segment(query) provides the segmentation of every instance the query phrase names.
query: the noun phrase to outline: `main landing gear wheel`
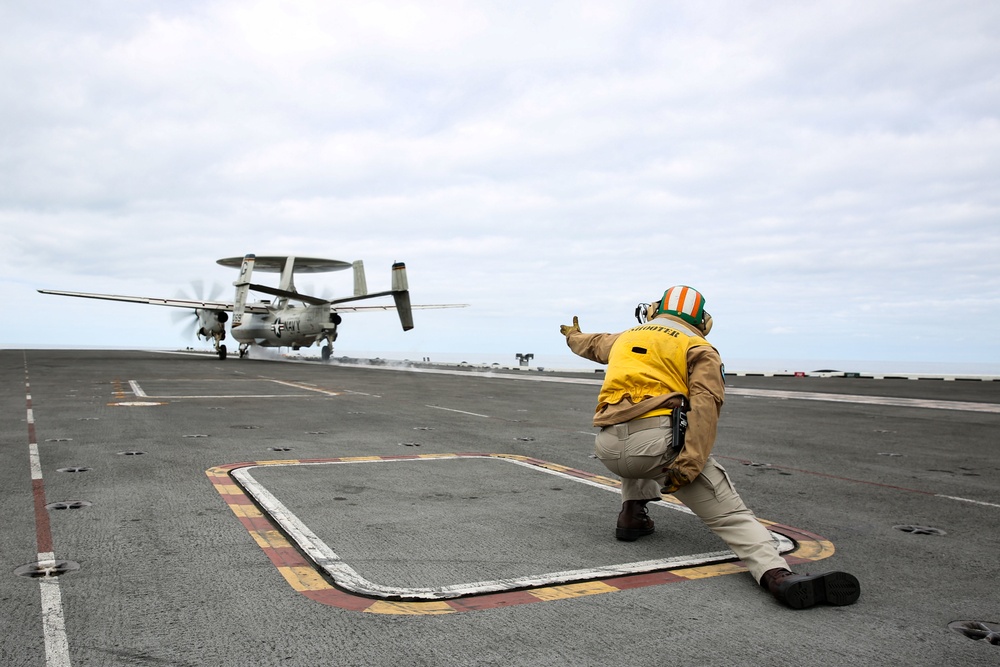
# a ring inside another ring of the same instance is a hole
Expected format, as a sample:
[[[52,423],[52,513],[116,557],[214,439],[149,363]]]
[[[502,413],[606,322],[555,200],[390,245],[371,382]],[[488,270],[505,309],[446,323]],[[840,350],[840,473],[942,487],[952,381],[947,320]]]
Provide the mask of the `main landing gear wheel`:
[[[332,353],[330,345],[324,345],[321,350],[321,356],[324,361],[329,361]]]
[[[218,351],[218,356],[220,360],[225,360],[227,357],[227,349],[225,344],[219,346]]]

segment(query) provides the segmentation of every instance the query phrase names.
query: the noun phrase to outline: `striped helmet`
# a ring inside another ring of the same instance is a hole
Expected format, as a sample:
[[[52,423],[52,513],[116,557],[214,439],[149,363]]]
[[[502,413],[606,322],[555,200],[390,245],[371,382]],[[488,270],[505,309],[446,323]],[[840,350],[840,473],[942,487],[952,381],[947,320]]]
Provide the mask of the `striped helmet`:
[[[686,286],[680,285],[669,288],[664,294],[654,315],[666,314],[678,317],[700,330],[704,327],[706,314],[704,308],[705,300],[702,294],[693,288]]]

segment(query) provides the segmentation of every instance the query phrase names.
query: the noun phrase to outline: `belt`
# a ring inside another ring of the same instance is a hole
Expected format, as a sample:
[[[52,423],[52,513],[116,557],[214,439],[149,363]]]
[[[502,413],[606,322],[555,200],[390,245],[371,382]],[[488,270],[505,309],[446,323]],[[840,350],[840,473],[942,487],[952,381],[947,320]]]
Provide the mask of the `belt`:
[[[640,417],[614,426],[623,427],[626,435],[630,435],[639,432],[656,428],[666,428],[669,424],[670,417],[667,415],[659,415],[651,417]]]

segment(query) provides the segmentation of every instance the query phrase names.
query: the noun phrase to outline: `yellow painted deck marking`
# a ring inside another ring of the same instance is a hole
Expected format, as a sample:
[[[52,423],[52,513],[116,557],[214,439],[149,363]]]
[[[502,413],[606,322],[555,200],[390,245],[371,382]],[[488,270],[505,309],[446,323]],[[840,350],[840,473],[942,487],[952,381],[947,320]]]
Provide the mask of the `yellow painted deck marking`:
[[[257,507],[250,505],[229,504],[230,509],[239,517],[250,519],[263,517],[263,515]]]
[[[291,548],[292,546],[282,534],[276,530],[259,531],[251,530],[250,533],[254,540],[263,548]]]
[[[798,542],[798,549],[794,553],[795,556],[810,560],[818,560],[827,558],[833,555],[835,548],[831,541],[824,540],[818,540],[820,541]]]
[[[368,613],[406,615],[437,615],[455,613],[455,609],[445,602],[400,602],[378,601],[373,604],[364,611]]]
[[[567,585],[550,587],[527,591],[532,595],[543,601],[548,601],[580,597],[617,591],[619,589],[599,581],[593,581]]]
[[[298,591],[322,590],[332,588],[311,566],[279,566],[277,569],[293,588]]]
[[[738,573],[747,571],[744,566],[733,563],[721,563],[702,567],[687,568],[674,571],[673,573],[679,576],[689,579],[697,579],[713,577],[728,574]]]

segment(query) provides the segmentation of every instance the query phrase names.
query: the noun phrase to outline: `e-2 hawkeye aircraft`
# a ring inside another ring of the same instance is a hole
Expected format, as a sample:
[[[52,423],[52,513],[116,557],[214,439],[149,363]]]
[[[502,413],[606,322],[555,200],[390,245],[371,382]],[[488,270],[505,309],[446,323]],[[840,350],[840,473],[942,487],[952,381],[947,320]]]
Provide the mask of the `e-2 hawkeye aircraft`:
[[[38,289],[41,293],[77,297],[130,302],[193,309],[197,319],[197,336],[213,340],[218,357],[224,360],[227,356],[225,325],[232,313],[231,334],[238,343],[240,358],[248,355],[251,344],[266,347],[290,347],[295,350],[325,341],[321,351],[322,359],[328,360],[342,320],[340,313],[373,310],[397,310],[404,332],[413,328],[412,308],[463,308],[468,304],[411,305],[405,266],[402,262],[393,263],[392,269],[391,290],[369,294],[362,260],[351,263],[338,260],[289,256],[260,256],[248,254],[243,257],[224,258],[217,261],[220,265],[240,269],[240,276],[234,284],[236,288],[234,302],[209,301],[101,294]],[[349,268],[354,270],[354,296],[330,300],[299,293],[294,284],[294,274],[299,273],[316,273],[343,270]],[[281,273],[278,288],[250,282],[254,270]],[[343,304],[391,295],[395,304],[363,306]],[[278,297],[275,301],[266,300],[247,302],[250,290]]]

